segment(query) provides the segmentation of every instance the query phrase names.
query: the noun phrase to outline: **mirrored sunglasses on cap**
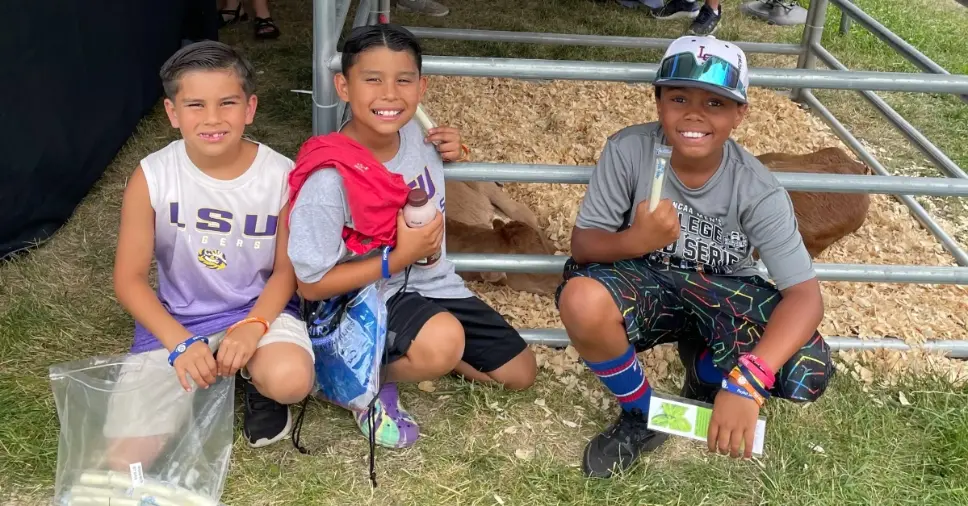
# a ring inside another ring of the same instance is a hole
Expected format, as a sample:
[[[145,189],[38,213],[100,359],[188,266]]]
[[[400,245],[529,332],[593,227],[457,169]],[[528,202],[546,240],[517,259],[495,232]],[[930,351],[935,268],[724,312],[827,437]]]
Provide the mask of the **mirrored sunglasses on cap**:
[[[698,62],[694,54],[690,52],[684,52],[666,57],[661,63],[657,73],[656,81],[665,80],[682,80],[699,82],[726,89],[733,92],[745,101],[746,93],[745,87],[740,79],[740,71],[734,64],[718,56],[708,55],[702,63]]]

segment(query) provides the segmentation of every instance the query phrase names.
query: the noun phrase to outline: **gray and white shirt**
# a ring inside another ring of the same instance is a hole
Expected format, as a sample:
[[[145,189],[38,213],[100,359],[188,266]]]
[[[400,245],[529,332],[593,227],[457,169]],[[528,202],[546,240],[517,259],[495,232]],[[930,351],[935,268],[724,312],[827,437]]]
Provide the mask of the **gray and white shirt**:
[[[343,226],[354,227],[342,178],[336,169],[321,169],[312,174],[306,181],[292,207],[288,252],[298,278],[305,283],[316,283],[338,263],[361,259],[380,253],[375,250],[359,258],[346,247],[342,237]],[[419,125],[411,120],[400,131],[400,148],[395,157],[383,165],[390,171],[401,175],[410,188],[420,188],[426,191],[430,201],[443,213],[445,209],[445,183],[442,162],[434,146],[425,142]],[[457,273],[454,264],[446,258],[445,242],[440,260],[428,267],[412,266],[406,289],[431,298],[464,298],[473,296]],[[403,285],[405,273],[401,272],[390,278],[387,296],[393,295]]]
[[[733,139],[725,142],[722,163],[712,177],[700,188],[687,188],[671,169],[667,171],[661,195],[671,200],[679,215],[680,235],[677,241],[649,255],[651,260],[719,275],[740,276],[760,275],[752,256],[756,250],[774,282],[781,290],[815,277],[813,264],[800,235],[791,199],[772,173]],[[634,218],[636,205],[649,198],[654,170],[654,146],[667,143],[659,122],[626,127],[612,135],[606,143],[580,208],[576,223],[579,228],[595,228],[613,232],[626,229]]]

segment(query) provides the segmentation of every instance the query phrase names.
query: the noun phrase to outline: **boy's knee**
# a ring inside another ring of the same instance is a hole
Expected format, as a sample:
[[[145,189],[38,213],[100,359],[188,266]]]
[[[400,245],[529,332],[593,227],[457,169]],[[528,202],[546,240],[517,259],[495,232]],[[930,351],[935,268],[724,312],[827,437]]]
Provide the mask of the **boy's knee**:
[[[516,391],[521,391],[526,390],[534,384],[536,377],[535,375],[531,375],[520,373],[520,374],[513,376],[502,383],[505,389]]]
[[[140,463],[145,470],[149,469],[161,452],[167,441],[167,435],[158,436],[136,437],[111,440],[107,453],[107,464],[110,470],[120,472],[130,472],[130,464]]]
[[[578,277],[570,280],[566,283],[559,296],[558,305],[560,316],[566,328],[582,329],[586,328],[591,329],[602,325],[617,324],[622,324],[623,319],[613,298],[604,285],[592,278]]]
[[[268,367],[261,370],[258,376],[253,375],[252,381],[262,394],[282,404],[295,404],[300,402],[312,392],[314,385],[314,372],[312,367],[300,362],[286,361],[281,361],[272,364]]]
[[[534,384],[537,374],[537,367],[535,355],[530,348],[526,348],[513,359],[499,369],[487,374],[491,379],[503,385],[505,389],[518,391],[528,389]]]
[[[406,354],[414,364],[430,374],[441,377],[448,374],[455,369],[463,357],[464,349],[464,332],[462,324],[450,313],[443,312],[435,315],[428,320],[421,329]]]
[[[825,393],[834,374],[835,367],[829,352],[816,357],[795,357],[784,367],[778,382],[778,388],[780,396],[791,401],[800,403],[817,401]]]

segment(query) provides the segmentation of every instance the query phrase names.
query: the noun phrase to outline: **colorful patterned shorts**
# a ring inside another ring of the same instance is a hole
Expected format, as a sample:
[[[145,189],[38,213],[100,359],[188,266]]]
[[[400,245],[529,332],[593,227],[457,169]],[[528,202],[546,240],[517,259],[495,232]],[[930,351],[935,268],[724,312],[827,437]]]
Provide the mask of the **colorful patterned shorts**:
[[[610,293],[624,318],[629,340],[640,352],[661,344],[697,339],[702,340],[711,351],[715,365],[727,374],[734,367],[741,353],[750,352],[761,338],[766,322],[782,296],[770,282],[758,277],[738,277],[716,276],[650,262],[644,259],[623,260],[612,264],[593,264],[579,265],[569,258],[564,270],[564,281],[556,293],[556,303],[563,287],[573,277],[587,277],[600,282]],[[833,368],[829,348],[819,333],[815,334],[778,372],[773,394],[790,400],[813,401],[820,397],[825,389]]]

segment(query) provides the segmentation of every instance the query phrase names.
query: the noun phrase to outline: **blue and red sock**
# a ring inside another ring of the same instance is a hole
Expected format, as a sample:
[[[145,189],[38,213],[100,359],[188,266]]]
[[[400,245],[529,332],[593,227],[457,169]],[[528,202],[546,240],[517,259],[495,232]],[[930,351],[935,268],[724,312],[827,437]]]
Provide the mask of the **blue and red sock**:
[[[586,360],[585,363],[603,383],[616,397],[623,409],[628,411],[638,407],[644,415],[648,415],[650,396],[652,390],[646,377],[642,366],[635,353],[634,347],[630,344],[628,348],[620,357],[602,362],[590,362]]]
[[[696,361],[696,372],[699,379],[702,383],[713,385],[720,385],[725,375],[713,364],[712,354],[708,347],[698,354]]]

